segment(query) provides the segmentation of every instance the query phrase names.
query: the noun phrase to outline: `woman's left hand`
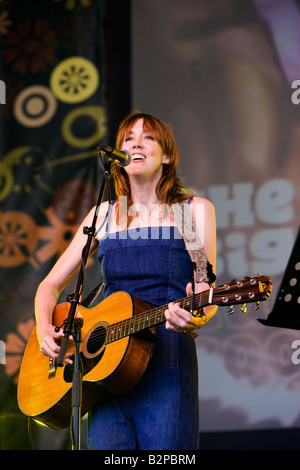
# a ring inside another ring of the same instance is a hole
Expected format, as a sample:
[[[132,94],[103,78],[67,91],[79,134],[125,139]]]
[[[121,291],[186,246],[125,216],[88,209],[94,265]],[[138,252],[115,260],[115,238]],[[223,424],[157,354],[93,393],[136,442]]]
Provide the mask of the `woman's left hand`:
[[[168,304],[168,308],[165,312],[166,322],[166,329],[177,332],[186,331],[192,331],[201,327],[206,321],[206,316],[200,317],[195,317],[188,311],[180,307],[180,303],[172,302]],[[190,296],[192,293],[192,285],[193,284],[189,283],[186,288],[187,296]]]

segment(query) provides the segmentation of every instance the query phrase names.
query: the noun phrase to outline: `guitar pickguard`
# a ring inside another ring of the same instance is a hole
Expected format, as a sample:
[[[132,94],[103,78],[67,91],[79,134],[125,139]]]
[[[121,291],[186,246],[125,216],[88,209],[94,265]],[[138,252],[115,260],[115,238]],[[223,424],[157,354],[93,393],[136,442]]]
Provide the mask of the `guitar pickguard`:
[[[102,348],[102,349],[101,353],[91,359],[86,358],[82,352],[80,354],[82,369],[82,375],[84,376],[89,372],[94,369],[94,368],[99,362],[103,356],[104,352],[105,352],[105,348]],[[73,364],[66,364],[64,368],[64,372],[63,377],[65,381],[65,382],[70,383],[73,381],[74,363],[74,356],[69,357],[73,360]]]

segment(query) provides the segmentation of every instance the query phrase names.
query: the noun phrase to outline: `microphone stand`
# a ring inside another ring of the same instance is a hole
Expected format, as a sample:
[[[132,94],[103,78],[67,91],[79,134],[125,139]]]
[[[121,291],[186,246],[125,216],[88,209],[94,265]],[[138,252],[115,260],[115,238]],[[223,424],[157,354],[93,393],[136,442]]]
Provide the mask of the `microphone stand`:
[[[105,188],[111,173],[111,164],[109,160],[104,164],[102,160],[101,153],[98,148],[98,154],[100,158],[103,174],[103,178],[99,194],[91,227],[83,227],[83,233],[87,235],[87,241],[82,251],[82,261],[76,284],[74,291],[71,295],[67,295],[67,299],[70,303],[70,307],[68,317],[64,322],[64,336],[62,340],[59,355],[57,361],[57,366],[63,367],[65,363],[65,359],[68,347],[70,334],[73,338],[75,348],[74,355],[74,369],[72,381],[72,409],[71,428],[72,450],[80,450],[81,420],[82,394],[82,367],[80,354],[81,334],[81,330],[83,323],[83,318],[75,318],[77,308],[83,288],[84,280],[84,272],[88,258],[93,238],[94,238],[96,229],[96,224],[99,208],[101,204]]]

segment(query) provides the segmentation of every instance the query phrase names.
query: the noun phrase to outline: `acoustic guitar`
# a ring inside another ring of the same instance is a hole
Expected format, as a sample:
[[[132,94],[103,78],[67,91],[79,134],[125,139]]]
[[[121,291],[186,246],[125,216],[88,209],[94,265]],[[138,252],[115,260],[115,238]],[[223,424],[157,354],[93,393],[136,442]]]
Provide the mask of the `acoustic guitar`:
[[[166,320],[164,313],[168,306],[166,305],[153,309],[147,304],[125,292],[118,292],[109,296],[93,308],[88,308],[78,305],[78,310],[83,318],[82,339],[80,351],[82,366],[82,417],[103,393],[121,394],[133,388],[143,376],[149,362],[155,342],[155,326]],[[20,371],[18,386],[18,403],[21,411],[26,415],[55,429],[61,429],[70,426],[73,366],[56,367],[56,361],[41,353],[35,326],[26,346]],[[198,309],[211,304],[222,306],[255,302],[268,299],[272,289],[272,284],[269,276],[259,276],[225,284],[219,287],[209,289],[194,295],[193,305]],[[70,305],[68,302],[56,305],[53,316],[53,324],[59,327],[68,316]],[[183,309],[191,310],[191,296],[178,301]],[[72,353],[71,343],[68,351]]]

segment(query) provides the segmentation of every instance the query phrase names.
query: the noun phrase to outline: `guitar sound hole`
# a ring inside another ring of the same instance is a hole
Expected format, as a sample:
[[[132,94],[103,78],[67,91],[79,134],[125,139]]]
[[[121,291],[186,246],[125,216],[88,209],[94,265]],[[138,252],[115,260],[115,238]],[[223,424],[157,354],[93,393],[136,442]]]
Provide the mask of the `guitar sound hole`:
[[[104,342],[106,333],[106,329],[102,326],[100,326],[93,330],[89,337],[87,344],[87,350],[88,354],[94,355],[96,353],[100,350]]]
[[[85,357],[90,358],[95,357],[102,352],[105,346],[106,333],[107,325],[104,321],[95,325],[87,334],[83,342],[82,350]]]

